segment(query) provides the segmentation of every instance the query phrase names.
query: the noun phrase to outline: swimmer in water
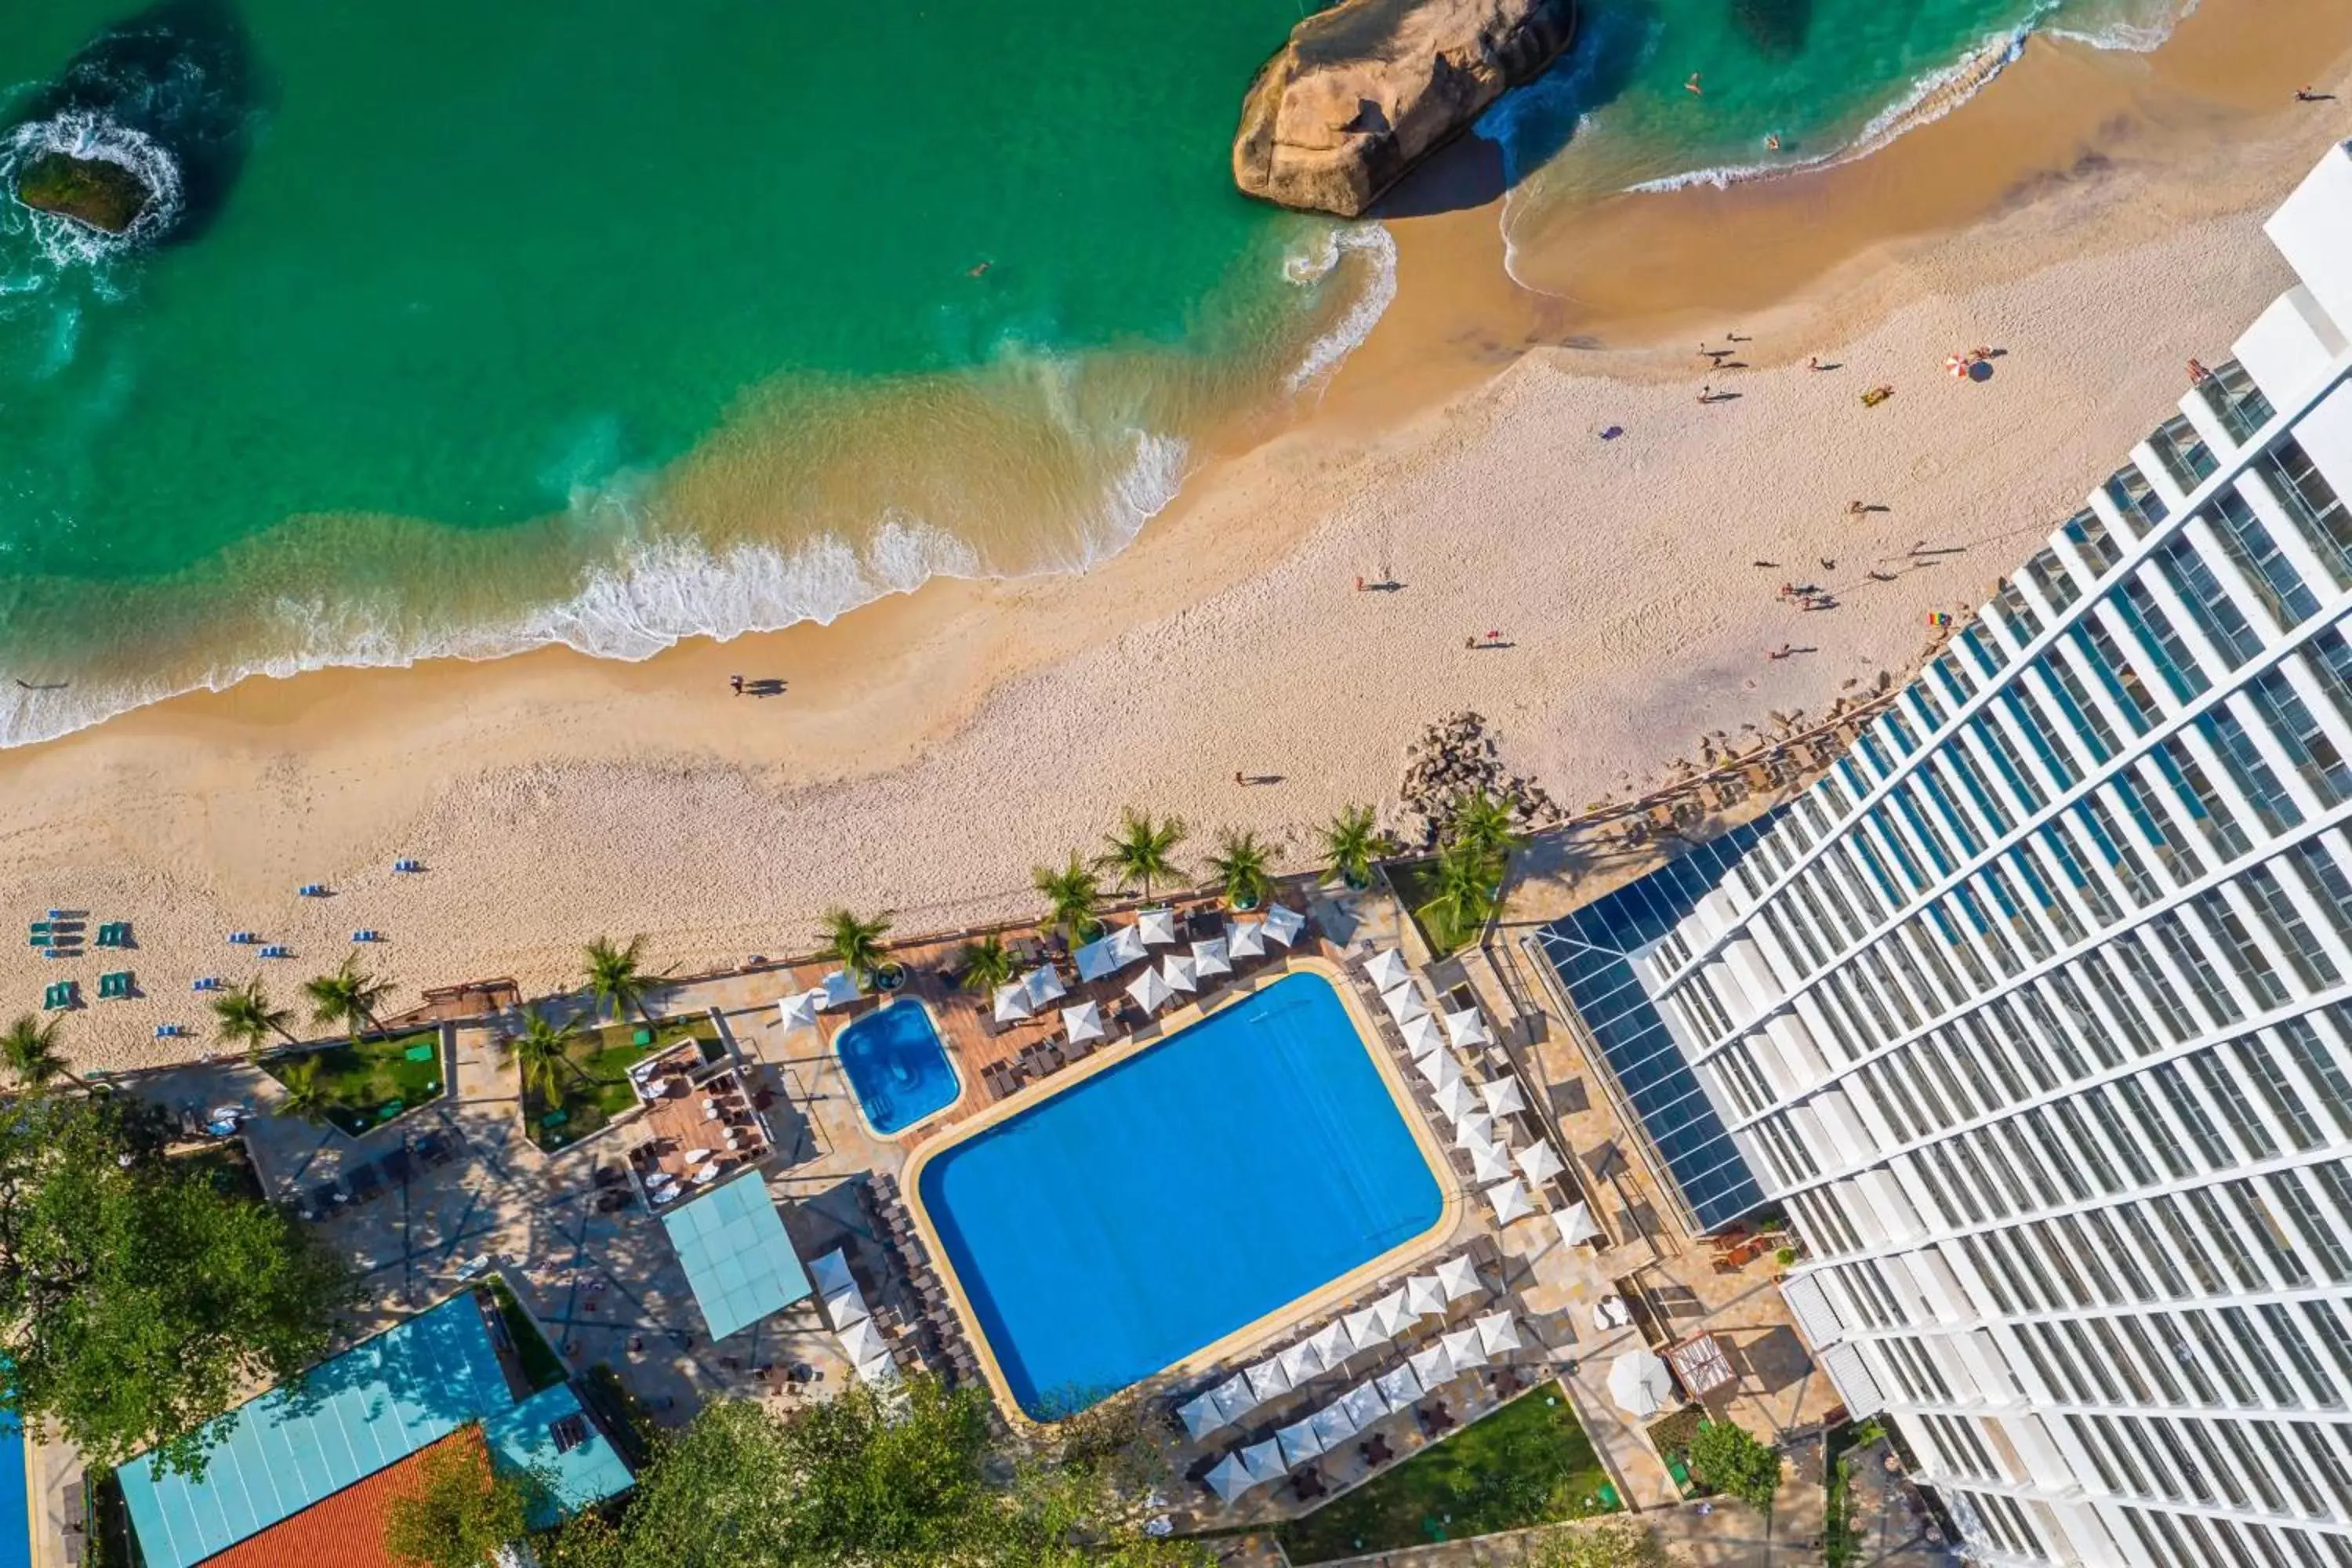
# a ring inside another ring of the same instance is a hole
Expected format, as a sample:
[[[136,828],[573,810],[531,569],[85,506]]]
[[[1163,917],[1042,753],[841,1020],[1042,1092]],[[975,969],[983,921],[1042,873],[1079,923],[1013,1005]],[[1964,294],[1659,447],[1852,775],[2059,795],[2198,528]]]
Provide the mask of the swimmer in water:
[[[992,265],[992,260],[983,260],[968,270],[967,276],[975,279],[982,277],[987,273]]]
[[[1780,140],[1776,133],[1768,133],[1765,139],[1765,145],[1768,150],[1776,153],[1780,151],[1781,146]]]
[[[1694,71],[1685,84],[1686,90],[1695,95],[1702,95],[1701,78],[1701,73]]]

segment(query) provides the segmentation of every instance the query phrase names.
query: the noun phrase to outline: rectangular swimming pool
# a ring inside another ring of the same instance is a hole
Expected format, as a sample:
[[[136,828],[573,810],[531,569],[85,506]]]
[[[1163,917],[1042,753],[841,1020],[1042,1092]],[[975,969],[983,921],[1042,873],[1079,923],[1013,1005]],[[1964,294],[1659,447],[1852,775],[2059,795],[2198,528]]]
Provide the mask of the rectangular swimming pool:
[[[1180,1362],[1432,1229],[1445,1213],[1443,1188],[1343,1002],[1328,979],[1306,972],[1291,975],[1001,1121],[923,1157],[914,1191],[1015,1400],[1035,1420],[1064,1416]]]
[[[961,1084],[926,1008],[912,997],[900,997],[852,1022],[836,1034],[834,1046],[869,1125],[883,1137],[899,1133],[952,1105],[961,1095]]]

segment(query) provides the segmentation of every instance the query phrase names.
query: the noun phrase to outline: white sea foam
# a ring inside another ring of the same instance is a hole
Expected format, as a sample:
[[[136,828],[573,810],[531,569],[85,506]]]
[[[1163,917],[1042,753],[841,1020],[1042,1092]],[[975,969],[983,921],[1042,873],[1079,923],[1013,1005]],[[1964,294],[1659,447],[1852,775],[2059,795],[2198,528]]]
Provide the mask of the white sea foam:
[[[1295,394],[1326,380],[1367,338],[1397,294],[1395,241],[1384,225],[1370,221],[1328,229],[1315,250],[1285,258],[1284,274],[1292,284],[1309,288],[1329,277],[1349,255],[1364,258],[1369,273],[1360,289],[1339,321],[1313,342],[1286,378],[1286,389]]]

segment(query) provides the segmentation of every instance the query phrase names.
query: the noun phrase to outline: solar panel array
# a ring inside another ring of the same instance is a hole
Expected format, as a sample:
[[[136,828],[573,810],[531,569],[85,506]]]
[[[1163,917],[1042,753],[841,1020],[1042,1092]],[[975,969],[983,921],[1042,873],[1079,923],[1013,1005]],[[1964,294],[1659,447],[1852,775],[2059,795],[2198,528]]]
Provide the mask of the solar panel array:
[[[722,1340],[810,1294],[811,1285],[762,1180],[755,1174],[730,1183],[664,1216],[664,1222],[714,1340]]]
[[[1773,819],[1769,815],[1686,852],[1654,873],[1538,931],[1538,941],[1654,1147],[1701,1231],[1711,1230],[1761,1205],[1764,1196],[1629,961],[1672,929],[1720,881]]]

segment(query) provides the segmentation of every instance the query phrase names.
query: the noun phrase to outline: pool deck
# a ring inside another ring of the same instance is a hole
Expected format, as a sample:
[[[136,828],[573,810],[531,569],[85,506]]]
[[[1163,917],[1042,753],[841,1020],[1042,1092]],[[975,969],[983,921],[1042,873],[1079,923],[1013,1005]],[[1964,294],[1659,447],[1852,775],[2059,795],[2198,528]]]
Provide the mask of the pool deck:
[[[1191,1376],[1311,1318],[1319,1317],[1370,1282],[1437,1248],[1460,1227],[1464,1207],[1462,1185],[1345,973],[1321,958],[1294,954],[1286,963],[1252,973],[1170,1014],[1116,1045],[985,1108],[915,1150],[899,1179],[909,1212],[958,1313],[992,1392],[1007,1418],[1027,1426],[1040,1426],[1021,1409],[947,1252],[919,1190],[922,1173],[932,1160],[1013,1118],[1166,1042],[1244,998],[1295,974],[1317,974],[1333,989],[1441,1193],[1440,1216],[1430,1227],[1320,1287],[1234,1330],[1139,1381],[1148,1386]]]

